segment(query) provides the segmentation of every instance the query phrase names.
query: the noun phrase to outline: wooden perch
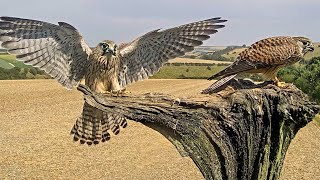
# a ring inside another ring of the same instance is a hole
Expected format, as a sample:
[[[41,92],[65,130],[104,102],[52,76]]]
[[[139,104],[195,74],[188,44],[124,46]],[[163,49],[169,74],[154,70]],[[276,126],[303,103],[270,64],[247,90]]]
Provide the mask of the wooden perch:
[[[133,95],[120,97],[102,96],[91,92],[86,86],[80,85],[77,89],[84,93],[85,102],[104,111],[110,111],[122,114],[128,118],[145,124],[164,134],[178,149],[181,154],[190,156],[196,164],[206,179],[278,179],[280,174],[286,152],[290,143],[300,128],[304,127],[320,110],[319,106],[309,100],[307,96],[294,86],[284,89],[280,89],[272,85],[254,89],[242,89],[234,91],[225,90],[216,95],[203,95],[190,99],[179,99],[170,95],[156,94]]]

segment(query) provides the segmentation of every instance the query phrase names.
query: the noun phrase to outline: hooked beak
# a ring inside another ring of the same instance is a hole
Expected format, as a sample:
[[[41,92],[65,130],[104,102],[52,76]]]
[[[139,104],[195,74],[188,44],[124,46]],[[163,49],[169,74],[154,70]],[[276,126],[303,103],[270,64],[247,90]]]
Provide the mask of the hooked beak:
[[[115,53],[114,49],[109,48],[106,52],[111,54],[115,56],[116,56],[116,51]]]
[[[313,52],[314,51],[314,47],[313,46],[309,46],[311,47],[308,47],[309,51]]]
[[[110,48],[106,48],[108,49],[103,49],[102,57],[103,56],[107,54],[111,54],[115,56],[116,56],[116,54],[114,50]]]

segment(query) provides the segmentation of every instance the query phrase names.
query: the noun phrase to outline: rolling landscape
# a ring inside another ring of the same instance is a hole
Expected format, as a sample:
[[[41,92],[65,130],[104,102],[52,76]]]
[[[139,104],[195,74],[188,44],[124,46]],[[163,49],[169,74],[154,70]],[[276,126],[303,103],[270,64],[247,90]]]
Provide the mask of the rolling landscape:
[[[138,0],[132,1],[67,1],[63,0],[47,1],[29,1],[3,0],[0,9],[0,180],[90,180],[94,179],[113,180],[320,180],[320,63],[319,0],[221,1],[204,0],[200,1],[163,0],[159,1]]]
[[[159,133],[145,126],[140,123],[129,121],[129,125],[126,129],[122,129],[120,134],[111,138],[109,142],[93,147],[83,146],[73,142],[69,133],[82,108],[83,102],[82,94],[74,90],[69,92],[43,72],[17,61],[14,56],[3,53],[0,57],[0,94],[1,105],[0,128],[0,142],[3,146],[0,150],[0,177],[7,179],[28,179],[32,178],[43,179],[53,179],[79,177],[86,179],[94,178],[125,179],[173,179],[203,179],[202,175],[190,158],[181,156],[173,145]],[[128,90],[135,94],[154,92],[168,93],[180,97],[191,97],[198,93],[212,83],[205,79],[229,65],[245,47],[241,46],[223,47],[213,47],[208,46],[199,48],[183,57],[171,60],[156,74],[150,79],[130,85]],[[299,132],[289,147],[282,172],[281,180],[298,179],[314,179],[314,174],[320,174],[320,118],[319,116]],[[319,43],[316,43],[314,53],[306,57],[306,61],[320,55]],[[90,171],[85,170],[94,164],[94,168]],[[289,79],[288,74],[284,73],[284,78]]]
[[[244,44],[243,46],[201,46],[195,49],[193,52],[189,53],[182,57],[173,59],[168,62],[160,71],[151,78],[158,79],[205,79],[209,77],[227,66],[233,62],[236,58],[239,53],[247,48]],[[48,79],[51,77],[44,73],[44,72],[16,60],[15,56],[7,54],[3,49],[0,54],[0,80],[9,79]],[[307,54],[305,58],[307,61],[314,57],[320,57],[320,43],[315,43],[315,51],[311,54]]]

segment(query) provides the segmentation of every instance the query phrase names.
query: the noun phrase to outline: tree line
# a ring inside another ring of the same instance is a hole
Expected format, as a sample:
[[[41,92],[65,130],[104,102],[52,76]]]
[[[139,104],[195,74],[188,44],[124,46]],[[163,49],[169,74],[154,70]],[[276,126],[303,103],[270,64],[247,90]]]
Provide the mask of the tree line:
[[[49,79],[52,78],[43,71],[36,68],[31,67],[29,68],[25,68],[15,67],[11,69],[5,69],[0,67],[0,80],[5,80],[24,79]]]

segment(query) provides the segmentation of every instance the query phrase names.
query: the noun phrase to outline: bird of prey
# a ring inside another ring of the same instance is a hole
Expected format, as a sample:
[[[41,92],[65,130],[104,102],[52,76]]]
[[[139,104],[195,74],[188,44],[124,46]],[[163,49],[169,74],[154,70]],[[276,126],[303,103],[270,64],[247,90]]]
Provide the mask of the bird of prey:
[[[280,36],[278,37],[273,37],[264,39],[257,42],[251,45],[250,47],[239,54],[236,61],[228,67],[209,78],[208,77],[208,81],[218,77],[222,77],[206,89],[201,92],[204,94],[212,93],[215,90],[234,78],[238,73],[261,73],[266,79],[270,79],[274,81],[275,85],[279,87],[286,87],[285,83],[279,81],[276,75],[279,69],[283,67],[291,65],[303,59],[304,56],[307,52],[315,50],[311,40],[305,37],[298,37]]]
[[[127,85],[145,79],[159,71],[160,67],[170,59],[183,55],[187,52],[193,51],[194,47],[200,45],[219,29],[224,27],[222,23],[226,21],[220,18],[213,18],[187,24],[164,30],[157,29],[145,34],[129,43],[118,45],[112,41],[108,40],[101,41],[97,46],[91,49],[86,43],[77,29],[68,23],[60,22],[57,25],[41,21],[11,17],[0,17],[0,41],[2,41],[2,47],[7,49],[10,54],[14,54],[18,60],[43,70],[68,89],[71,89],[84,79],[84,83],[94,92],[99,93],[109,93],[107,92],[119,93],[123,92]],[[77,120],[71,131],[74,136],[74,140],[91,145],[106,141],[110,139],[109,129],[116,135],[120,130],[120,126],[125,127],[127,123],[125,118],[119,114],[103,112],[96,108],[84,103],[82,114]]]

